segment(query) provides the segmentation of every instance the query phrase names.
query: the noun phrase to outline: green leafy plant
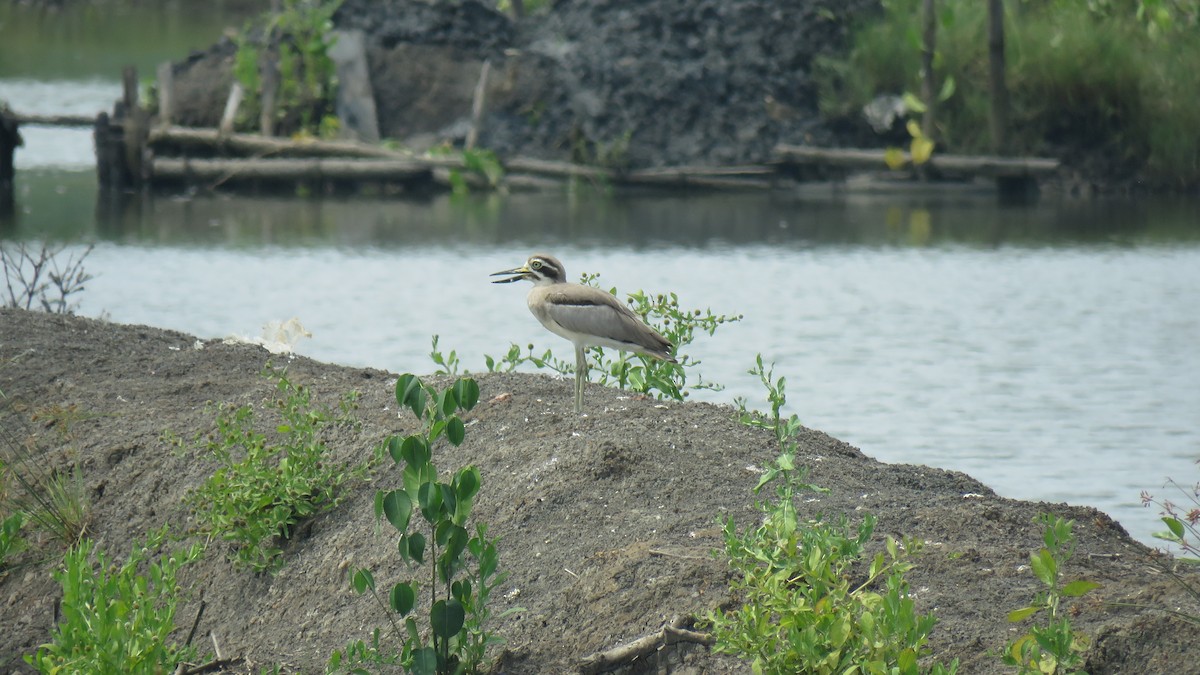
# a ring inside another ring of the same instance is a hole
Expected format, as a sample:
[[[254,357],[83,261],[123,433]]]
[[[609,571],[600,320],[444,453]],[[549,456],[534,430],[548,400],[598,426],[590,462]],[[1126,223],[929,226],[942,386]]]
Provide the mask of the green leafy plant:
[[[1029,631],[1008,644],[1001,656],[1006,665],[1015,666],[1020,674],[1031,674],[1082,673],[1083,656],[1088,642],[1086,636],[1075,630],[1061,605],[1063,598],[1080,597],[1101,586],[1093,581],[1078,580],[1063,584],[1062,569],[1074,554],[1075,542],[1072,530],[1074,521],[1042,513],[1035,521],[1042,526],[1044,546],[1030,555],[1030,567],[1045,587],[1028,606],[1010,612],[1007,619],[1015,624],[1039,614],[1046,615],[1043,625],[1031,626]]]
[[[328,427],[355,423],[348,413],[356,396],[343,397],[339,414],[315,407],[310,389],[290,382],[282,371],[268,370],[266,375],[277,382],[275,404],[281,421],[270,437],[256,428],[254,407],[224,405],[217,407],[216,428],[202,446],[220,465],[216,472],[186,498],[196,514],[200,532],[235,543],[235,560],[258,572],[277,570],[283,563],[279,544],[289,537],[296,523],[334,508],[344,496],[344,487],[368,477],[371,461],[356,464],[332,462],[321,433]]]
[[[1200,482],[1190,488],[1185,488],[1172,479],[1167,484],[1175,489],[1187,503],[1181,505],[1169,499],[1157,499],[1148,492],[1142,492],[1141,499],[1144,506],[1155,505],[1161,509],[1161,521],[1166,525],[1167,530],[1154,533],[1153,537],[1178,545],[1184,555],[1181,559],[1191,564],[1200,564]]]
[[[1189,488],[1185,488],[1172,479],[1167,482],[1182,496],[1184,503],[1177,503],[1169,499],[1157,499],[1146,491],[1141,496],[1143,505],[1155,505],[1161,509],[1161,519],[1168,529],[1152,534],[1157,538],[1177,545],[1181,553],[1174,557],[1156,553],[1151,560],[1154,565],[1174,580],[1193,600],[1196,606],[1195,612],[1168,610],[1174,615],[1200,626],[1200,586],[1195,581],[1193,576],[1179,574],[1177,564],[1195,567],[1200,566],[1200,482]]]
[[[438,367],[435,373],[456,376],[459,374],[461,363],[456,351],[452,350],[448,355],[443,353],[439,348],[439,336],[435,334],[431,338],[431,347],[430,358]]]
[[[871,557],[865,553],[877,520],[867,513],[856,527],[843,515],[828,521],[823,515],[801,522],[794,503],[801,492],[828,491],[804,481],[806,470],[795,465],[796,435],[801,427],[797,417],[784,418],[781,411],[786,402],[786,378],[776,378],[759,355],[750,373],[758,376],[767,389],[771,410],[770,415],[748,411],[744,400],[739,402],[741,420],[748,425],[774,430],[782,452],[765,471],[753,492],[775,482],[775,500],[755,502],[763,517],[760,525],[739,532],[732,516],[723,522],[726,557],[737,575],[731,587],[740,604],[730,610],[716,609],[706,617],[715,638],[715,651],[751,658],[754,673],[895,673],[905,675],[923,672],[955,673],[957,661],[947,666],[937,663],[922,670],[919,661],[931,653],[926,644],[937,619],[932,615],[918,615],[903,574],[912,568],[909,558],[922,548],[918,540],[897,541],[889,536],[884,550]]]
[[[21,529],[24,523],[24,514],[20,512],[15,512],[0,521],[0,572],[4,571],[8,566],[9,557],[21,552],[25,547],[26,543],[21,534]]]
[[[664,399],[685,400],[691,390],[722,390],[722,385],[706,381],[697,373],[695,382],[689,383],[688,372],[697,368],[702,362],[682,353],[682,349],[693,342],[698,331],[712,336],[721,325],[742,320],[742,315],[716,315],[711,310],[681,309],[678,296],[674,293],[651,295],[639,290],[628,295],[626,299],[635,313],[675,345],[676,364],[649,357],[617,351],[615,357],[600,347],[588,348],[592,359],[588,370],[599,373],[597,383]],[[549,348],[540,356],[535,355],[533,345],[528,345],[525,353],[513,343],[506,354],[498,359],[485,354],[485,361],[489,372],[510,372],[526,362],[540,369],[548,368],[562,375],[574,374],[574,363],[557,359]],[[583,274],[580,283],[600,288],[597,274]],[[607,291],[618,296],[616,287]]]
[[[34,654],[25,656],[25,661],[41,673],[172,673],[180,662],[194,660],[195,650],[188,645],[179,646],[169,639],[176,627],[174,619],[179,599],[178,570],[202,557],[202,547],[197,543],[184,550],[166,553],[156,561],[151,559],[151,551],[161,548],[168,535],[166,527],[148,535],[144,542],[134,544],[126,561],[119,566],[109,560],[103,550],[95,549],[95,564],[91,559],[93,543],[85,539],[67,553],[63,569],[56,571],[53,577],[62,585],[61,617],[50,642],[40,646]]]
[[[279,74],[276,96],[276,115],[277,119],[294,118],[299,132],[311,135],[336,132],[336,125],[329,121],[327,112],[332,110],[336,86],[335,75],[336,67],[328,54],[334,43],[332,18],[342,0],[282,0],[280,11],[260,19],[261,28],[245,28],[237,40],[238,48],[234,60],[234,76],[246,89],[248,115],[256,119],[261,106],[262,72],[264,53],[272,57]]]
[[[379,629],[374,630],[370,643],[357,640],[330,656],[329,671],[368,672],[363,665],[399,665],[414,675],[477,672],[483,662],[487,648],[500,640],[486,629],[493,610],[488,605],[492,591],[507,578],[498,568],[499,556],[495,540],[487,537],[487,525],[476,522],[473,535],[467,526],[474,500],[482,484],[480,471],[473,464],[459,469],[446,481],[439,480],[439,473],[432,461],[433,448],[442,437],[455,446],[463,442],[466,428],[458,413],[472,409],[479,400],[479,388],[473,380],[462,377],[440,392],[422,383],[416,376],[407,373],[398,379],[395,391],[398,404],[413,411],[422,426],[416,434],[388,439],[387,448],[397,465],[403,464],[401,488],[378,491],[375,496],[375,519],[386,519],[400,534],[396,549],[410,572],[427,568],[428,580],[425,589],[416,576],[392,585],[385,601],[378,591],[373,573],[365,568],[354,571],[351,584],[357,593],[369,593],[389,618],[399,648],[383,646]],[[416,612],[418,601],[424,595],[429,603],[427,613]],[[428,629],[423,631],[418,616],[427,621]]]

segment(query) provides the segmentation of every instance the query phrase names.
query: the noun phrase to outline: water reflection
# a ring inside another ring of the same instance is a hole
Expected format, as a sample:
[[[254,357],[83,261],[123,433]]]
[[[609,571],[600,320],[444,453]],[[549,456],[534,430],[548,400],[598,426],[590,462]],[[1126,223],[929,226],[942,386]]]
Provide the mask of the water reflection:
[[[280,246],[398,247],[416,245],[477,245],[521,243],[532,246],[631,247],[637,249],[666,247],[697,248],[766,244],[793,248],[811,246],[967,246],[981,249],[1001,246],[1172,245],[1200,242],[1200,202],[1179,199],[1087,200],[1044,198],[1035,204],[1005,206],[989,196],[909,195],[678,194],[616,193],[592,186],[570,192],[456,196],[440,195],[419,199],[359,197],[347,198],[293,198],[234,195],[212,196],[139,195],[99,199],[90,173],[33,171],[18,174],[17,212],[3,224],[7,236],[19,238],[51,237],[166,245],[235,247]]]

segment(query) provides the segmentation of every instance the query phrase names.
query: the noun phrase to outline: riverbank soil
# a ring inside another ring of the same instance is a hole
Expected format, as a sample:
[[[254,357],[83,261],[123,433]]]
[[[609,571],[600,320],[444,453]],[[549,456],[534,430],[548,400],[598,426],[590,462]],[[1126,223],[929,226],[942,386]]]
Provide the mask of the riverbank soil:
[[[501,566],[511,576],[492,598],[496,612],[519,605],[525,610],[496,621],[493,629],[508,641],[492,673],[573,673],[583,658],[658,631],[666,624],[730,602],[728,568],[709,552],[721,547],[717,518],[732,514],[743,525],[757,520],[751,491],[762,467],[778,453],[771,433],[739,424],[731,407],[658,402],[588,385],[585,418],[572,415],[572,382],[534,374],[480,375],[481,403],[467,415],[466,441],[459,447],[437,446],[434,461],[443,472],[474,463],[484,476],[474,515],[500,538]],[[312,389],[321,405],[333,406],[347,392],[358,392],[357,426],[340,427],[327,436],[332,455],[338,460],[363,460],[386,435],[413,429],[411,413],[396,410],[391,373],[268,354],[262,347],[206,340],[167,330],[17,310],[0,310],[0,389],[6,396],[0,417],[7,439],[32,440],[42,467],[53,472],[80,468],[90,506],[87,536],[117,559],[148,531],[168,522],[176,533],[195,525],[183,499],[216,469],[191,440],[214,430],[213,401],[255,406],[265,422],[274,386],[262,373],[268,362],[286,369],[289,380]],[[811,469],[811,481],[830,490],[800,503],[803,516],[874,513],[878,518],[876,546],[885,535],[918,537],[927,543],[908,576],[919,610],[939,617],[930,645],[939,660],[960,659],[963,673],[1006,673],[989,653],[1019,634],[1005,614],[1028,603],[1039,587],[1027,563],[1042,539],[1033,518],[1044,511],[1075,520],[1078,549],[1063,575],[1101,583],[1101,589],[1070,605],[1073,624],[1093,638],[1087,666],[1090,673],[1193,673],[1200,656],[1194,628],[1162,610],[1200,610],[1148,561],[1149,550],[1095,509],[1006,500],[964,474],[923,466],[882,464],[820,431],[805,429],[798,460]],[[391,535],[375,526],[373,492],[400,484],[399,472],[388,462],[369,483],[354,486],[339,507],[302,525],[286,545],[285,566],[276,576],[256,575],[229,562],[227,544],[212,542],[203,561],[185,569],[177,637],[183,640],[203,598],[197,645],[210,652],[214,637],[223,656],[240,658],[232,671],[250,673],[280,663],[284,672],[320,673],[331,652],[388,624],[378,608],[349,589],[348,569],[366,566],[386,585],[404,573]],[[0,574],[0,672],[22,671],[21,657],[49,638],[61,589],[50,577],[62,554],[61,544],[29,532],[34,546]],[[748,665],[693,644],[642,657],[628,672],[746,673]]]

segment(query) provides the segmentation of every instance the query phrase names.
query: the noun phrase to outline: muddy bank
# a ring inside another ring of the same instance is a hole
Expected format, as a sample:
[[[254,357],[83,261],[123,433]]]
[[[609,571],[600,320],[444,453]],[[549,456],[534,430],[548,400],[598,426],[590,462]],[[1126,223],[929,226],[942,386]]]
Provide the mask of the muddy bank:
[[[736,423],[732,408],[700,403],[676,404],[630,398],[617,391],[589,385],[586,418],[571,415],[572,383],[538,375],[481,375],[482,403],[469,415],[466,441],[460,448],[438,447],[434,460],[443,471],[474,462],[484,477],[475,512],[501,539],[501,566],[512,574],[493,599],[498,611],[518,603],[527,610],[494,626],[508,642],[495,673],[570,673],[583,657],[658,630],[675,617],[698,615],[729,600],[727,568],[709,552],[721,545],[716,517],[730,513],[744,523],[755,520],[751,491],[761,466],[777,453],[771,435]],[[191,524],[182,499],[215,469],[196,448],[174,449],[170,437],[191,438],[214,425],[207,401],[257,405],[271,396],[272,384],[260,374],[269,360],[287,368],[289,379],[313,388],[320,402],[332,405],[346,392],[359,391],[358,428],[340,430],[330,443],[337,458],[364,458],[385,435],[410,428],[410,416],[397,414],[389,372],[271,356],[260,347],[205,341],[170,330],[0,309],[0,389],[9,397],[0,414],[5,429],[35,439],[49,468],[81,467],[91,503],[90,537],[121,557],[132,541],[165,521],[181,532]],[[917,536],[929,542],[909,576],[919,610],[939,616],[931,645],[940,659],[960,658],[964,673],[1006,672],[986,651],[1000,648],[1015,635],[1004,614],[1028,602],[1039,586],[1027,567],[1029,553],[1040,543],[1033,517],[1044,511],[1075,519],[1079,549],[1065,576],[1097,581],[1104,587],[1073,606],[1073,622],[1094,638],[1087,670],[1094,673],[1185,673],[1200,659],[1193,628],[1153,608],[1189,606],[1173,584],[1152,572],[1143,547],[1096,509],[1006,500],[964,474],[923,466],[883,464],[816,430],[803,431],[801,460],[812,469],[811,480],[831,491],[801,505],[803,515],[871,512],[878,516],[877,534]],[[187,597],[180,607],[181,622],[190,623],[201,595],[207,604],[199,635],[216,634],[225,654],[243,657],[242,673],[281,663],[287,672],[320,672],[331,651],[385,623],[377,608],[348,589],[347,568],[370,565],[381,580],[402,571],[391,537],[377,535],[372,510],[374,488],[399,484],[398,472],[386,467],[336,509],[304,526],[287,548],[285,569],[276,576],[256,576],[230,564],[220,543],[186,574]],[[50,578],[56,544],[45,540],[0,576],[0,669],[21,671],[20,656],[47,639],[60,591]],[[695,646],[661,658],[668,672],[743,673],[748,666]],[[54,410],[73,410],[69,433],[54,423]],[[1113,602],[1137,603],[1147,608],[1114,607]],[[642,663],[639,672],[655,672],[656,663]]]

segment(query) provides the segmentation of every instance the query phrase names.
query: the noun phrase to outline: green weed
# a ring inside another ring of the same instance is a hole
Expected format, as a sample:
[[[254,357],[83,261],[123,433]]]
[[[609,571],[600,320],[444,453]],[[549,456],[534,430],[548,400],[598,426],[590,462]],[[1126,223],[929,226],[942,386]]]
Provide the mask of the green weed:
[[[922,548],[918,539],[899,542],[889,536],[884,551],[868,558],[865,548],[874,531],[876,517],[867,513],[856,527],[843,515],[828,521],[823,515],[801,522],[794,503],[802,492],[828,492],[804,481],[806,470],[795,465],[796,435],[802,426],[795,415],[785,419],[781,412],[786,402],[786,379],[777,378],[759,355],[750,373],[758,376],[766,388],[772,412],[766,414],[748,411],[744,400],[739,401],[740,419],[748,425],[773,430],[782,450],[754,488],[755,493],[774,481],[775,500],[755,503],[763,515],[761,524],[739,532],[731,516],[723,524],[726,557],[737,575],[731,587],[740,604],[735,609],[710,611],[707,619],[716,640],[714,650],[751,659],[754,673],[798,673],[955,673],[958,662],[921,667],[919,661],[930,654],[926,644],[936,621],[934,615],[918,615],[903,574],[912,568],[909,558]]]
[[[1176,616],[1200,626],[1200,586],[1194,581],[1194,577],[1181,575],[1173,563],[1180,563],[1187,566],[1200,567],[1200,482],[1187,489],[1172,479],[1167,482],[1180,494],[1185,503],[1180,504],[1168,499],[1158,499],[1146,492],[1141,494],[1142,503],[1147,506],[1153,504],[1161,509],[1161,521],[1167,526],[1166,530],[1154,533],[1156,538],[1175,544],[1180,548],[1181,555],[1172,558],[1158,554],[1152,558],[1153,564],[1170,577],[1192,598],[1196,606],[1195,613],[1177,610],[1169,610]]]
[[[397,647],[381,644],[381,631],[374,629],[370,643],[359,640],[332,654],[328,666],[329,672],[368,672],[363,666],[399,665],[414,675],[478,672],[488,647],[501,640],[486,629],[492,610],[488,605],[492,590],[504,581],[507,575],[498,570],[499,558],[495,540],[487,537],[487,525],[475,522],[473,535],[467,527],[473,503],[482,483],[480,471],[472,465],[461,468],[446,482],[439,480],[438,470],[432,461],[433,448],[442,437],[455,446],[463,442],[466,428],[458,413],[474,408],[480,393],[474,380],[461,378],[443,392],[424,385],[416,376],[405,374],[398,379],[395,392],[398,403],[415,414],[423,426],[417,434],[389,439],[386,447],[397,465],[402,465],[403,488],[376,492],[375,513],[377,521],[385,518],[400,534],[396,548],[409,571],[428,570],[427,588],[423,590],[417,577],[392,585],[385,602],[377,590],[373,573],[365,568],[354,571],[351,584],[357,593],[369,593],[388,617]],[[427,613],[417,613],[417,602],[425,594],[429,602]],[[421,625],[427,623],[429,630],[422,632]]]
[[[234,60],[234,76],[245,88],[247,96],[243,119],[253,119],[251,126],[256,126],[261,105],[262,69],[264,50],[273,57],[280,76],[275,106],[277,119],[294,121],[300,132],[308,134],[336,133],[336,122],[327,119],[333,108],[336,68],[328,53],[334,44],[332,17],[342,0],[282,0],[280,12],[266,14],[259,22],[260,27],[248,25],[237,39],[238,48]]]
[[[1043,625],[1031,626],[1028,632],[1007,645],[1001,657],[1004,664],[1017,667],[1017,673],[1033,675],[1061,673],[1082,674],[1083,655],[1088,643],[1087,637],[1074,629],[1061,606],[1063,598],[1081,597],[1101,585],[1082,579],[1063,584],[1062,569],[1072,556],[1075,548],[1075,541],[1072,531],[1074,520],[1065,520],[1045,513],[1035,519],[1043,528],[1044,547],[1030,555],[1030,564],[1035,576],[1045,585],[1045,590],[1038,593],[1030,605],[1010,612],[1007,619],[1015,624],[1039,614],[1046,614]]]
[[[250,406],[218,406],[216,416],[216,429],[202,446],[220,465],[216,472],[187,497],[199,523],[199,532],[235,543],[235,560],[258,572],[277,570],[283,564],[281,543],[289,537],[295,524],[335,507],[343,497],[344,487],[367,478],[371,462],[355,464],[332,462],[322,436],[324,429],[336,425],[355,424],[349,415],[355,396],[343,397],[340,414],[315,407],[310,389],[291,383],[283,372],[270,370],[266,374],[276,382],[277,397],[274,402],[281,420],[271,437],[255,428],[255,410]]]
[[[157,561],[150,560],[150,552],[163,546],[168,531],[164,528],[148,535],[144,542],[135,544],[125,562],[119,566],[109,560],[102,550],[95,550],[95,564],[91,560],[93,543],[85,539],[67,553],[63,569],[56,571],[53,576],[62,586],[61,617],[50,642],[40,646],[34,654],[25,656],[26,662],[42,673],[106,673],[157,674],[174,672],[179,662],[195,660],[195,650],[188,645],[180,646],[170,641],[179,597],[177,574],[180,568],[199,559],[203,548],[196,543],[186,550],[166,553]]]
[[[4,571],[8,566],[9,557],[21,552],[27,544],[21,535],[21,529],[24,523],[24,514],[20,512],[15,512],[0,521],[0,572]]]

